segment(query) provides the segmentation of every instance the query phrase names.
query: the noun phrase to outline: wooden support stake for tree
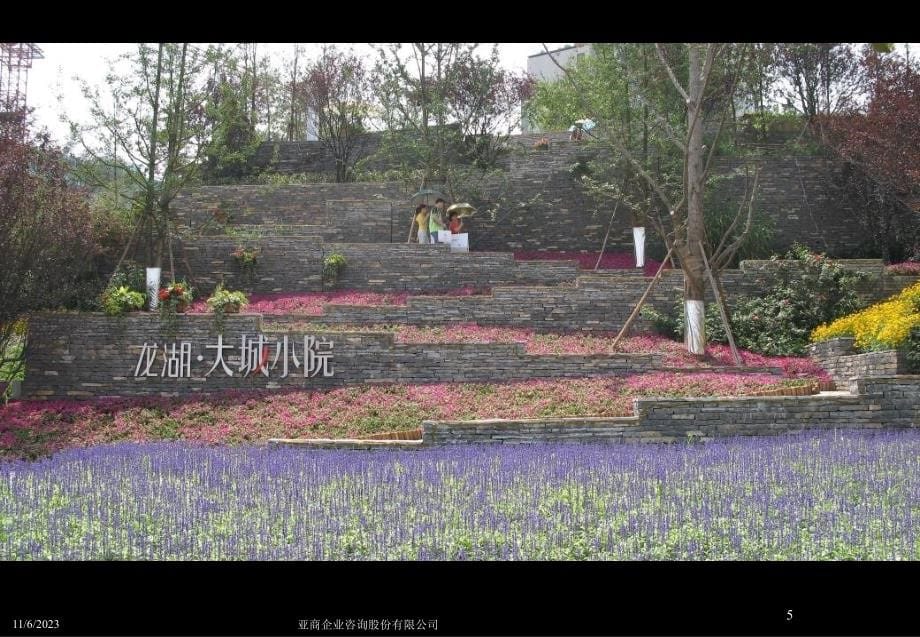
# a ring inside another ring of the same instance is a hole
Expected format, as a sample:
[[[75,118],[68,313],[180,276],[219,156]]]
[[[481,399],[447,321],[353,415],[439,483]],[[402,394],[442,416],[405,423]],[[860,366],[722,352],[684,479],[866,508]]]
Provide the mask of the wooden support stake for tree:
[[[660,278],[666,264],[673,250],[673,245],[663,260],[655,276],[642,296],[631,314],[612,343],[611,347],[615,347],[622,338],[627,332],[637,317],[647,297]]]
[[[714,294],[721,318],[729,343],[732,355],[736,366],[742,367],[743,363],[734,341],[726,310],[722,298],[711,269],[702,242],[699,243],[707,275]]]

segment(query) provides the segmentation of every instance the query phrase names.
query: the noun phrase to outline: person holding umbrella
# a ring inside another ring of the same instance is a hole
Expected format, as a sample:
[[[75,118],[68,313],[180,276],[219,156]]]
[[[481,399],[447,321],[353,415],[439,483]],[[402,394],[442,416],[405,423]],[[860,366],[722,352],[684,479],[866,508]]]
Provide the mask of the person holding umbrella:
[[[463,223],[459,216],[459,212],[457,210],[453,210],[449,212],[449,220],[448,227],[452,234],[459,234],[463,229]]]
[[[429,218],[429,222],[428,227],[431,243],[438,243],[438,231],[445,230],[446,228],[443,215],[446,203],[443,198],[438,198],[435,203],[435,208],[430,211]]]
[[[447,209],[450,221],[450,230],[452,234],[452,246],[458,251],[469,251],[469,235],[464,232],[464,225],[462,219],[475,215],[476,209],[468,203],[457,203],[452,205]]]
[[[418,227],[417,232],[418,244],[428,244],[429,242],[428,222],[429,214],[428,208],[426,204],[419,204],[416,208],[416,212],[414,220]]]
[[[584,132],[589,131],[597,126],[593,120],[587,118],[575,120],[575,124],[568,129],[571,133],[570,137],[570,141],[582,141]]]

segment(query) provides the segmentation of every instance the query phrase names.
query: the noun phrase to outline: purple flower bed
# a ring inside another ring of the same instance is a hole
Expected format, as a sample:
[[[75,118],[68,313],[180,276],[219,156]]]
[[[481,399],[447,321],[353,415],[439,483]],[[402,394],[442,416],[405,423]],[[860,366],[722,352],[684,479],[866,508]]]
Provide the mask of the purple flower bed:
[[[578,260],[580,269],[593,270],[597,261],[599,253],[562,251],[549,252],[535,251],[523,251],[514,253],[515,260]],[[635,257],[632,252],[625,253],[605,253],[600,262],[599,269],[626,269],[637,271],[635,264]],[[647,257],[643,271],[646,276],[654,276],[662,263]]]
[[[914,518],[920,497],[920,474],[915,467],[920,451],[920,431],[896,432],[824,432],[780,437],[727,439],[696,445],[560,445],[470,446],[410,451],[352,452],[244,447],[202,447],[172,443],[104,446],[65,452],[40,462],[0,462],[0,560],[144,559],[149,560],[816,560],[833,559],[920,560],[920,540]]]

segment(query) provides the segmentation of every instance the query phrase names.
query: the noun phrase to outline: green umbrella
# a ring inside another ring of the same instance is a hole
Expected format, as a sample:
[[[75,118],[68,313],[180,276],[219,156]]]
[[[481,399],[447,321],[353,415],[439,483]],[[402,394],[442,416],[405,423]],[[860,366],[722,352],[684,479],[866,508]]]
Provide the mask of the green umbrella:
[[[445,197],[444,193],[438,190],[427,188],[423,188],[414,194],[410,197],[410,201],[414,201],[420,198],[425,197],[425,202],[427,205],[429,197],[434,196],[437,198],[443,198]]]

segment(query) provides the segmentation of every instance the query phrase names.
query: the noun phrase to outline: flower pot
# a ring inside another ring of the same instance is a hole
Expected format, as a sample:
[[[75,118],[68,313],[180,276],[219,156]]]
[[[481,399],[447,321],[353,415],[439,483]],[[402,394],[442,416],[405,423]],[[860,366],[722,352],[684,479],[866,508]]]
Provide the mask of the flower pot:
[[[148,267],[146,270],[146,278],[147,296],[149,300],[149,309],[152,311],[157,309],[159,302],[158,293],[160,286],[161,272],[161,268]]]
[[[176,306],[176,312],[179,313],[185,313],[188,307],[188,302],[184,301],[179,301]]]
[[[223,306],[223,312],[226,314],[235,314],[240,312],[240,304],[227,304]]]

